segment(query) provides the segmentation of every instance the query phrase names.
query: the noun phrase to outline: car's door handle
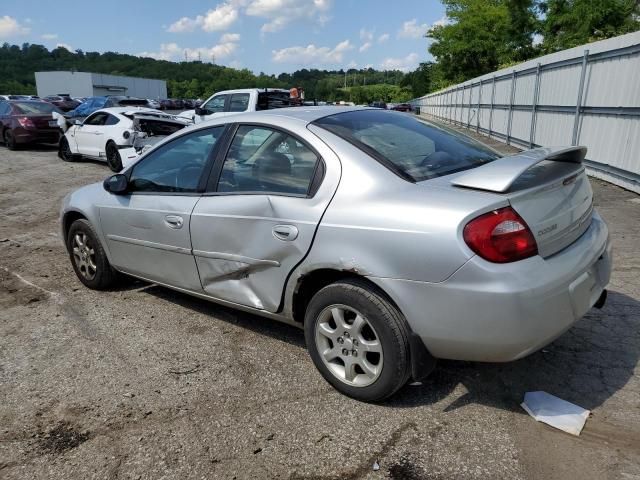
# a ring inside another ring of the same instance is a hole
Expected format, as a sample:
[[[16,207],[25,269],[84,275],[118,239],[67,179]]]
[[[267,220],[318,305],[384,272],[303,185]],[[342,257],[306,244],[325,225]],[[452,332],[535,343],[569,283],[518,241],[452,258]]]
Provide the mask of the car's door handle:
[[[179,229],[183,227],[184,222],[182,217],[175,215],[169,215],[165,216],[165,222],[168,227],[175,229]]]
[[[292,225],[277,225],[273,227],[272,231],[275,238],[285,241],[290,241],[295,240],[298,236],[299,232],[298,228]]]

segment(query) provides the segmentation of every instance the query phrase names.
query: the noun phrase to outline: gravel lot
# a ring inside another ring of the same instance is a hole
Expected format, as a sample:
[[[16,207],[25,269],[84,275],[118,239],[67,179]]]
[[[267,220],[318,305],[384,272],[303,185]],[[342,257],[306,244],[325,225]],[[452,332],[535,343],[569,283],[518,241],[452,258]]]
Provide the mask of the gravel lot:
[[[76,279],[58,234],[58,209],[63,196],[76,187],[105,178],[110,172],[102,163],[64,163],[57,158],[55,149],[42,147],[12,153],[0,146],[0,477],[5,479],[290,478],[320,479],[341,478],[447,479],[451,478],[640,479],[640,232],[640,197],[610,185],[593,180],[598,208],[609,224],[615,248],[615,264],[608,303],[602,311],[595,310],[552,345],[525,359],[509,364],[478,364],[444,361],[422,385],[407,386],[384,405],[364,405],[340,395],[325,383],[307,356],[301,331],[254,316],[240,313],[139,281],[112,292],[94,292],[83,287]],[[594,411],[580,437],[573,437],[534,421],[519,406],[526,391],[544,390]]]

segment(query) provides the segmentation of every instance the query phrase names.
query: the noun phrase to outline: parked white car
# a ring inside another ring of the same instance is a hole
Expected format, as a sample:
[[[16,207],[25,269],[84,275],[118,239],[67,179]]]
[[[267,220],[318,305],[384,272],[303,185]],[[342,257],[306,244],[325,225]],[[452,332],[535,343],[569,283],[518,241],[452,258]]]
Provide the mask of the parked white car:
[[[265,88],[261,89],[257,88],[252,88],[248,89],[241,89],[216,92],[210,97],[199,107],[193,110],[188,110],[179,114],[181,116],[191,120],[195,123],[200,123],[204,121],[240,112],[252,112],[274,108],[291,106],[290,95],[290,90]]]
[[[160,140],[192,123],[189,120],[148,108],[112,107],[96,111],[82,121],[78,120],[70,121],[61,115],[53,113],[65,135],[60,139],[59,156],[66,161],[73,161],[85,157],[105,161],[113,172],[118,172],[132,164],[142,152],[149,148]]]

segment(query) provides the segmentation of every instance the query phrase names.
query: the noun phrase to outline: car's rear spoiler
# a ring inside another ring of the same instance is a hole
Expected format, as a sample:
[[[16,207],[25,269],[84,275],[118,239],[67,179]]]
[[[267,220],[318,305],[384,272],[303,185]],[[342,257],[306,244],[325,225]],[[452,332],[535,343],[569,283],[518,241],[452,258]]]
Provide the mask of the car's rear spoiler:
[[[451,183],[457,186],[502,193],[508,191],[512,185],[526,170],[543,161],[554,161],[581,164],[586,155],[587,148],[582,146],[575,146],[571,147],[550,147],[538,148],[522,152],[514,155],[503,157],[476,168],[454,179]]]

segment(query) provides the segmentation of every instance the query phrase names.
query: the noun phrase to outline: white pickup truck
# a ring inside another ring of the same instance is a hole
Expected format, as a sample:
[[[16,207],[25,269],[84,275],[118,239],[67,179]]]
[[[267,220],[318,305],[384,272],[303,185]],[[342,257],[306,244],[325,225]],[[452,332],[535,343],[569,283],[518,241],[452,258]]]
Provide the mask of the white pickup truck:
[[[179,116],[188,118],[195,123],[199,123],[214,118],[240,112],[249,112],[290,106],[294,105],[290,97],[290,91],[283,89],[257,88],[251,88],[249,89],[241,89],[216,92],[210,97],[199,107],[194,110],[190,110],[180,113]]]

